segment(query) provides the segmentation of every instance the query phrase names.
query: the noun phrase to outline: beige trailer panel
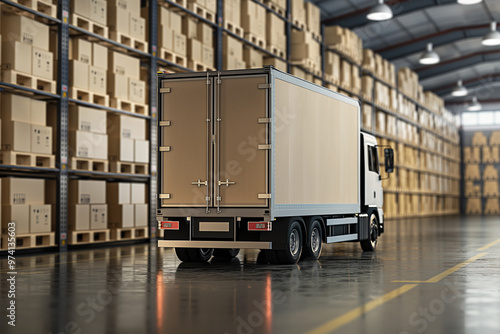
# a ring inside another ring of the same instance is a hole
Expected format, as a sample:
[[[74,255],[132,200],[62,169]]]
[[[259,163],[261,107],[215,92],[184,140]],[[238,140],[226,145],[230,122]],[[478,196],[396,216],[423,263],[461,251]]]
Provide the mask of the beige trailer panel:
[[[275,140],[274,193],[276,205],[298,205],[359,204],[359,110],[357,106],[276,78],[275,83],[275,117],[274,122]]]

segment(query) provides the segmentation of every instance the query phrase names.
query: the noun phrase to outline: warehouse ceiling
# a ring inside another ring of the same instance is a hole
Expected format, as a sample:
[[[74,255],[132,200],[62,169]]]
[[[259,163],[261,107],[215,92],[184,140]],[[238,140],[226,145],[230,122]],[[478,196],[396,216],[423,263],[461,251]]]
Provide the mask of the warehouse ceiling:
[[[459,5],[456,0],[388,0],[384,2],[391,7],[394,16],[390,21],[374,22],[366,20],[366,13],[376,4],[378,0],[309,0],[322,8],[322,22],[326,25],[340,25],[354,30],[364,40],[364,47],[372,49],[400,67],[410,67],[418,73],[425,90],[432,90],[444,98],[451,109],[458,111],[464,108],[464,102],[470,101],[475,93],[483,105],[500,109],[500,46],[482,46],[481,38],[488,32],[492,21],[500,21],[500,0],[485,0],[481,3],[473,5]],[[440,56],[442,62],[433,66],[423,66],[417,61],[429,42],[434,43],[434,49]],[[460,78],[471,93],[465,98],[451,97],[451,91]]]

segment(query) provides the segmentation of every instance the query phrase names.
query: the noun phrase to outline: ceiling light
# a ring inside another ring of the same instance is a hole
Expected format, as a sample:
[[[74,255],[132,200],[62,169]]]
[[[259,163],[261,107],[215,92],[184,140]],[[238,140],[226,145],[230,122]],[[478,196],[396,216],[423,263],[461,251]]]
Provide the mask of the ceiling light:
[[[481,43],[486,46],[495,46],[500,45],[500,34],[497,30],[497,23],[492,21],[491,26],[491,31],[486,34],[483,38]]]
[[[467,5],[471,5],[476,4],[482,2],[482,0],[457,0],[458,4]]]
[[[427,46],[427,50],[421,55],[419,60],[420,64],[427,65],[431,65],[436,64],[440,62],[440,58],[438,54],[434,51],[433,52],[433,47],[432,43],[428,43]]]
[[[468,91],[466,87],[463,86],[463,84],[462,80],[459,80],[456,87],[453,90],[451,94],[456,97],[463,97],[468,95]]]
[[[472,100],[472,102],[467,108],[468,111],[478,111],[482,109],[482,107],[480,103],[478,101],[476,96],[474,96]]]
[[[367,19],[374,21],[382,21],[391,19],[394,16],[390,7],[384,3],[384,0],[378,0],[379,3],[372,8],[367,15]]]

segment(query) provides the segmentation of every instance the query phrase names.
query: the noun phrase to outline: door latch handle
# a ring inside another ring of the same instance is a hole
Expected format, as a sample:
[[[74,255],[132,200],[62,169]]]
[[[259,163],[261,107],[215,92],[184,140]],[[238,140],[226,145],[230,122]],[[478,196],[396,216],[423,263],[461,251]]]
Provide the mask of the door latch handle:
[[[226,181],[218,181],[218,185],[220,186],[222,185],[226,185],[226,187],[229,187],[229,185],[233,185],[237,182],[232,182],[228,180],[230,179],[226,179]]]
[[[203,185],[208,186],[208,182],[206,181],[201,181],[199,178],[197,181],[193,182],[190,183],[193,185],[198,185],[196,186],[201,187]]]

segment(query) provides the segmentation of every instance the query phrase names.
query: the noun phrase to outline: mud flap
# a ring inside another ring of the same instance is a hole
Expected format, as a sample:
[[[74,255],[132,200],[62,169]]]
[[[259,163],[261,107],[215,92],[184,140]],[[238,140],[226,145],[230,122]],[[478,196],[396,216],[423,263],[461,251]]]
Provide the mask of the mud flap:
[[[361,241],[369,239],[369,235],[370,225],[369,218],[367,214],[359,214],[358,217],[358,231],[359,241]]]

